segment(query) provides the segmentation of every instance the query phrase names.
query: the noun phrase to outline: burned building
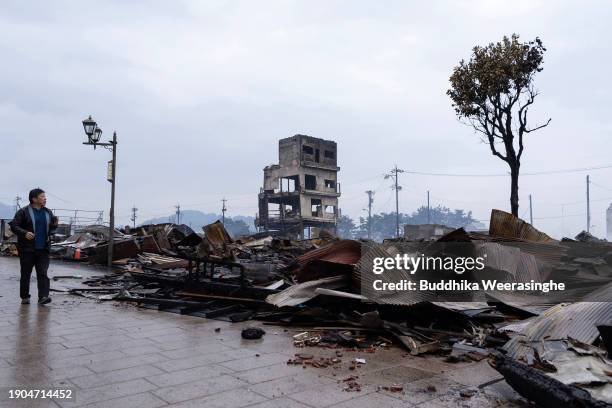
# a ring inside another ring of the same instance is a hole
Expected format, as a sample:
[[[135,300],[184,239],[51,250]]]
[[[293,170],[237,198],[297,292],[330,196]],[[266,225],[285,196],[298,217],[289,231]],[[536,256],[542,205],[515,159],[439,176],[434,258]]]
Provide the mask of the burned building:
[[[300,236],[311,236],[321,229],[335,232],[339,214],[338,201],[340,194],[340,186],[337,180],[337,174],[340,169],[337,165],[337,147],[336,142],[304,135],[296,135],[279,141],[279,163],[265,167],[263,187],[258,195],[259,211],[256,221],[257,227],[264,231],[275,230]]]

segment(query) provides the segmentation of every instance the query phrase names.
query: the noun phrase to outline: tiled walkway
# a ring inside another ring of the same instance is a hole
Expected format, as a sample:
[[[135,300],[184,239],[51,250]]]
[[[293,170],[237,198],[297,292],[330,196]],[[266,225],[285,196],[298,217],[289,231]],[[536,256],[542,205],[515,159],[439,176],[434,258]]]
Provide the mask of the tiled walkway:
[[[296,408],[319,407],[357,408],[364,407],[508,407],[527,406],[503,381],[481,389],[471,398],[462,398],[459,392],[499,377],[485,362],[469,364],[451,364],[438,357],[408,357],[402,349],[394,348],[372,354],[345,350],[340,367],[319,369],[285,364],[297,352],[307,352],[318,356],[331,355],[331,350],[294,348],[292,341],[293,332],[274,326],[264,326],[267,333],[261,340],[242,340],[239,333],[245,325],[262,325],[258,322],[235,324],[142,309],[110,301],[102,303],[57,292],[52,293],[53,301],[49,306],[20,305],[18,297],[18,259],[0,258],[0,407],[69,407],[76,406],[121,408],[138,407],[211,407]],[[75,390],[76,401],[42,400],[20,402],[8,399],[8,388],[25,388],[65,387]],[[52,262],[49,276],[100,273],[85,265]],[[342,380],[350,376],[357,376],[362,388],[360,392],[346,392]],[[356,357],[365,358],[368,363],[353,371],[349,370],[350,361]],[[404,392],[396,393],[379,389],[396,383],[403,384]],[[35,298],[36,286],[33,278],[32,292]]]

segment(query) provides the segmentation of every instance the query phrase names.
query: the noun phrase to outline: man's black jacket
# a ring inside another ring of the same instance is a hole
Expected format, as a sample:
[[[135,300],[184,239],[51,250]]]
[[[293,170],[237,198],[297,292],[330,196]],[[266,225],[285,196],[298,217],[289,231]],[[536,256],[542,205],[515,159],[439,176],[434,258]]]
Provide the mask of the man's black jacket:
[[[35,233],[34,222],[30,214],[30,206],[26,206],[18,210],[9,225],[13,233],[17,235],[18,239],[17,247],[20,254],[26,252],[35,252],[35,239],[29,240],[25,236],[27,232]],[[44,249],[49,250],[50,246],[50,238],[57,228],[57,218],[53,215],[52,211],[45,207],[42,208],[47,212],[47,238]]]

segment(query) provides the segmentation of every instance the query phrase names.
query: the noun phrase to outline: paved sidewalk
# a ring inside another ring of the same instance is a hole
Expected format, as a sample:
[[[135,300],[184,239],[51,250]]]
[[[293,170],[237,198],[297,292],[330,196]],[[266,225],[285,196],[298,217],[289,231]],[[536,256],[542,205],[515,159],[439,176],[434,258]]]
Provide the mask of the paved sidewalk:
[[[267,334],[260,340],[242,340],[240,330],[247,325],[262,326],[260,322],[230,323],[143,309],[110,301],[102,303],[62,293],[52,292],[53,301],[49,306],[20,305],[18,295],[18,258],[0,258],[0,407],[71,407],[76,406],[121,408],[138,407],[202,407],[313,408],[333,406],[338,408],[383,407],[525,407],[525,403],[503,381],[487,387],[469,399],[461,397],[460,392],[499,377],[486,363],[451,364],[438,357],[411,357],[398,347],[371,354],[354,351],[343,352],[341,368],[305,368],[285,364],[297,352],[307,352],[318,356],[331,355],[331,350],[294,348],[292,341],[293,329],[286,331],[281,327],[265,326]],[[17,401],[8,399],[7,388],[70,388],[75,390],[76,401],[40,400]],[[52,262],[49,275],[96,274],[96,269],[80,264]],[[357,376],[362,388],[361,392],[346,392],[342,380],[352,375]],[[356,357],[366,358],[367,364],[354,371],[349,370],[350,361]],[[379,389],[396,383],[405,385],[402,394]],[[33,278],[31,290],[35,299],[36,285]]]

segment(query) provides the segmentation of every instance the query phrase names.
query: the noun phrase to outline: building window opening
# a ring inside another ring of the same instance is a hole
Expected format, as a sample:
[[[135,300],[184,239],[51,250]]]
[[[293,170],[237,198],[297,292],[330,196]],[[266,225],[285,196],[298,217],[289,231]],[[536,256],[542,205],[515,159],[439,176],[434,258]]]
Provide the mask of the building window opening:
[[[280,191],[285,192],[295,192],[298,188],[298,176],[291,176],[289,177],[285,177],[279,178],[280,186]]]
[[[305,177],[305,189],[310,190],[316,190],[316,176],[306,174]]]
[[[312,216],[317,217],[321,216],[322,203],[320,199],[311,199],[311,210]]]

